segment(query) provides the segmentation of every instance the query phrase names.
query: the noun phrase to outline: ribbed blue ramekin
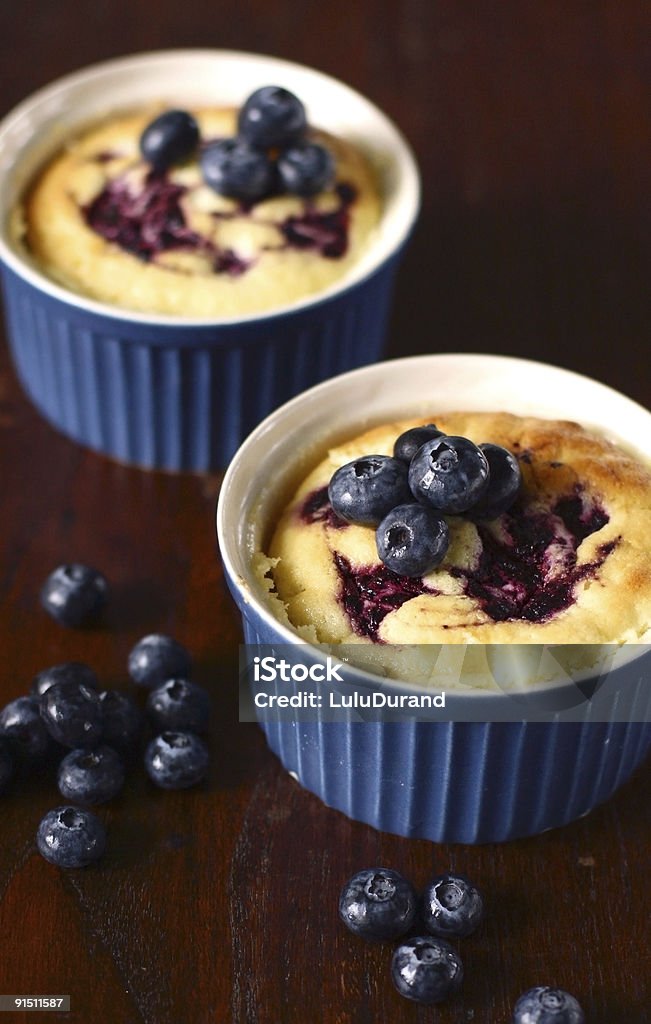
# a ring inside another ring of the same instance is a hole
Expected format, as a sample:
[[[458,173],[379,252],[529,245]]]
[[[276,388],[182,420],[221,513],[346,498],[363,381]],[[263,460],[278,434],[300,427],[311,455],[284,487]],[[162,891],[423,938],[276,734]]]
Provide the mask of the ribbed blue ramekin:
[[[185,327],[149,324],[86,310],[82,304],[56,297],[34,286],[6,265],[1,268],[8,333],[15,369],[26,393],[49,422],[74,440],[124,462],[170,470],[204,471],[225,466],[243,439],[269,412],[302,390],[345,370],[378,360],[383,350],[397,254],[369,277],[333,297],[313,303],[309,308],[223,327],[208,325]]]
[[[124,462],[170,470],[206,471],[223,467],[244,438],[273,408],[310,386],[340,372],[375,361],[383,354],[394,275],[420,204],[418,175],[411,151],[394,125],[373,105],[341,83],[308,68],[255,54],[196,50],[145,54],[108,62],[63,78],[22,103],[0,124],[0,255],[9,343],[18,376],[27,394],[50,423],[78,442]],[[265,314],[209,321],[133,313],[83,298],[48,280],[14,241],[9,227],[17,203],[39,165],[78,127],[113,110],[160,100],[178,105],[214,102],[234,105],[256,87],[273,82],[284,84],[302,97],[315,124],[355,139],[377,164],[383,195],[383,214],[377,234],[351,274],[321,294]]]
[[[327,710],[310,713],[265,712],[259,717],[270,747],[299,782],[329,805],[380,830],[447,843],[489,843],[531,835],[574,821],[611,796],[645,758],[651,746],[651,692],[648,687],[648,655],[645,648],[643,669],[634,671],[633,715],[602,722],[597,715],[582,721],[540,721],[523,713],[523,720],[464,720],[361,721],[357,710],[342,710],[333,722]],[[244,642],[252,648],[294,650],[296,663],[325,657],[275,617],[256,569],[256,553],[263,549],[288,490],[318,459],[330,440],[354,434],[356,426],[461,408],[483,411],[500,408],[520,414],[567,418],[563,411],[573,407],[575,419],[616,425],[619,438],[651,453],[651,413],[603,385],[558,368],[502,357],[441,355],[393,361],[349,373],[310,390],[273,413],[246,441],[227,470],[217,512],[218,535],[226,579],[242,615]],[[393,683],[366,675],[376,690],[386,691]],[[312,456],[297,467],[301,443]],[[282,681],[273,692],[284,695],[292,691]],[[354,688],[360,675],[348,674],[346,684]],[[497,704],[508,695],[494,694]]]
[[[578,819],[611,796],[651,750],[651,726],[645,721],[425,721],[407,717],[402,721],[361,721],[355,709],[338,711],[335,722],[327,709],[314,711],[312,721],[299,714],[265,710],[258,715],[269,746],[303,786],[321,798],[325,804],[380,830],[437,842],[473,844],[498,842],[533,835]],[[244,642],[254,650],[287,652],[286,637],[245,599],[233,579],[228,582],[243,617]],[[636,696],[637,716],[651,714],[651,697],[645,677]],[[300,693],[300,687],[281,682],[264,688],[277,695]],[[386,692],[391,688],[378,677],[374,688]],[[303,663],[306,655],[295,646],[295,661]],[[352,676],[350,692],[356,687]]]

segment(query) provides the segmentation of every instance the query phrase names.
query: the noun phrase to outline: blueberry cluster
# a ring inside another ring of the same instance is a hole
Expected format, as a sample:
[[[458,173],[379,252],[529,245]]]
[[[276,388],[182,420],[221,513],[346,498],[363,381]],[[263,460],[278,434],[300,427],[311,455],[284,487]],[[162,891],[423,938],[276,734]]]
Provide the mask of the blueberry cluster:
[[[444,1001],[459,989],[463,980],[463,964],[458,954],[446,939],[468,936],[477,928],[483,916],[483,901],[480,893],[467,878],[454,874],[441,875],[433,879],[419,898],[412,884],[396,871],[386,868],[374,868],[358,872],[343,887],[339,900],[339,915],[351,931],[369,940],[402,940],[395,950],[391,961],[391,975],[398,992],[405,997],[422,1004],[432,1004]],[[414,937],[403,937],[411,930],[418,932]]]
[[[293,93],[279,86],[263,86],[250,95],[239,111],[237,136],[209,142],[201,148],[199,157],[202,174],[206,184],[220,194],[249,203],[277,194],[289,193],[305,197],[315,195],[330,183],[334,175],[334,161],[329,149],[308,139],[308,126],[304,105]],[[196,120],[187,111],[169,109],[146,126],[140,138],[140,152],[156,173],[162,173],[175,163],[191,157],[200,145],[200,134]]]
[[[522,483],[518,460],[505,448],[492,444],[476,444],[464,437],[446,435],[433,424],[409,429],[398,437],[394,445],[393,456],[367,455],[346,464],[335,471],[329,483],[328,497],[334,511],[342,520],[376,527],[376,544],[380,559],[391,570],[405,577],[422,577],[441,563],[449,547],[449,528],[445,517],[463,515],[474,521],[491,520],[508,510],[517,498]]]
[[[16,774],[55,769],[59,792],[66,803],[46,813],[37,830],[37,849],[51,863],[68,868],[87,866],[101,857],[107,843],[104,823],[87,808],[115,799],[124,786],[128,767],[138,753],[143,754],[145,770],[154,784],[164,789],[183,789],[203,781],[208,771],[210,753],[200,734],[206,731],[210,713],[209,693],[188,679],[192,663],[187,649],[167,635],[153,634],[140,639],[128,656],[128,673],[135,685],[149,690],[144,713],[130,694],[115,690],[101,690],[97,675],[86,663],[71,661],[47,667],[33,678],[29,694],[13,700],[0,711],[0,792],[6,790]],[[96,591],[88,571],[70,573],[66,566],[52,573],[42,591],[42,602],[61,624],[81,625],[79,610],[83,605],[98,611],[83,595]],[[152,736],[142,752],[146,723]],[[109,591],[103,576],[102,603]]]
[[[393,953],[391,964],[391,976],[398,993],[417,1003],[430,1005],[439,1003],[454,995],[463,984],[464,968],[458,953],[448,940],[466,938],[476,930],[484,916],[483,896],[469,879],[460,874],[448,872],[434,877],[419,897],[411,883],[395,870],[379,867],[356,872],[344,885],[339,898],[339,917],[353,933],[369,940],[402,940]],[[562,989],[536,986],[523,994],[514,1007],[512,1024],[585,1024],[584,1014],[576,999]]]

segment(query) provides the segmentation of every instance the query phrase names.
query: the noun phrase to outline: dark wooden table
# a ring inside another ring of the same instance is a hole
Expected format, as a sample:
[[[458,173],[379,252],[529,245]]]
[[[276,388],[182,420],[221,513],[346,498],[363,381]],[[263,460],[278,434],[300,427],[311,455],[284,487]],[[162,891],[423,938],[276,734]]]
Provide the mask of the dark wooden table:
[[[536,982],[562,985],[579,996],[591,1024],[640,1024],[649,1020],[649,774],[643,768],[609,803],[575,824],[543,836],[496,847],[443,847],[380,834],[327,809],[285,774],[254,725],[238,724],[236,670],[240,623],[223,583],[214,535],[214,510],[220,479],[143,473],[86,452],[56,434],[34,412],[18,388],[3,346],[0,357],[0,689],[3,702],[24,693],[35,671],[61,660],[82,659],[94,666],[106,686],[128,687],[125,657],[135,640],[148,631],[167,631],[189,646],[196,661],[196,679],[214,692],[213,765],[208,785],[187,794],[158,792],[137,771],[121,797],[101,812],[111,832],[108,854],[95,868],[62,874],[34,852],[34,832],[42,813],[59,801],[53,780],[24,781],[2,799],[0,858],[0,994],[70,993],[73,1021],[125,1024],[364,1024],[439,1021],[443,1024],[508,1024],[516,995]],[[39,0],[0,7],[0,50],[5,110],[46,81],[78,66],[127,51],[189,45],[253,49],[303,61],[350,81],[397,119],[417,152],[424,180],[424,211],[401,273],[392,322],[390,352],[490,351],[532,356],[591,373],[649,406],[651,88],[649,56],[651,9],[644,1],[526,4],[513,0],[485,4],[333,0],[325,5],[244,1],[238,5],[114,0],[98,4]],[[486,891],[490,911],[482,933],[464,943],[467,977],[462,996],[439,1010],[420,1009],[397,996],[387,976],[389,950],[356,941],[337,921],[337,893],[350,872],[379,863],[394,866],[422,886],[433,872],[452,867],[470,874]],[[49,569],[66,560],[88,561],[107,572],[113,596],[103,628],[67,632],[38,608],[38,587]],[[13,1021],[60,1020],[59,1015],[14,1013]]]

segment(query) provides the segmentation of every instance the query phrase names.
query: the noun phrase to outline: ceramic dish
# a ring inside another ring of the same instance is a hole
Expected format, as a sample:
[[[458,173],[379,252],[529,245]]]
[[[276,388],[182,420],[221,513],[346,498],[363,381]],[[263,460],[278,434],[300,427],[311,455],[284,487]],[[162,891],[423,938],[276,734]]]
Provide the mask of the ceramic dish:
[[[377,360],[383,349],[394,273],[419,208],[419,180],[412,153],[397,128],[372,104],[345,85],[314,70],[261,55],[225,51],[191,50],[141,54],[100,64],[65,77],[24,100],[0,125],[0,250],[9,341],[19,379],[36,406],[52,424],[80,443],[123,461],[164,469],[205,471],[223,466],[246,434],[274,407],[307,387],[338,372]],[[258,86],[279,83],[302,97],[311,122],[351,140],[366,153],[378,173],[383,211],[377,234],[348,276],[319,294],[263,314],[205,320],[131,312],[77,295],[49,279],[12,238],[9,226],[12,212],[40,167],[75,133],[112,112],[160,101],[176,107],[215,103],[237,106]]]
[[[476,693],[455,694],[449,720],[362,720],[356,711],[343,712],[337,722],[322,714],[260,714],[270,747],[300,782],[329,805],[385,831],[443,842],[494,842],[534,834],[576,819],[610,796],[642,761],[651,743],[648,647],[633,645],[626,657],[629,713],[603,716],[588,700],[584,713],[570,722],[562,712],[595,692],[598,680],[590,674],[534,692],[532,703],[522,702],[522,715],[514,714],[508,694],[491,694],[489,704],[480,711]],[[499,410],[554,419],[573,419],[632,449],[646,462],[651,456],[651,413],[600,383],[552,366],[505,357],[468,355],[433,355],[389,362],[344,374],[299,396],[267,418],[245,442],[226,471],[216,519],[225,575],[242,616],[244,639],[250,651],[270,649],[293,653],[300,662],[323,663],[326,654],[277,618],[256,570],[256,554],[264,549],[279,513],[295,485],[328,447],[368,426],[410,416],[425,416],[456,409],[483,411]],[[346,669],[343,690],[359,688],[381,692],[421,692],[418,688],[357,669]],[[548,719],[540,720],[540,708],[552,712]]]

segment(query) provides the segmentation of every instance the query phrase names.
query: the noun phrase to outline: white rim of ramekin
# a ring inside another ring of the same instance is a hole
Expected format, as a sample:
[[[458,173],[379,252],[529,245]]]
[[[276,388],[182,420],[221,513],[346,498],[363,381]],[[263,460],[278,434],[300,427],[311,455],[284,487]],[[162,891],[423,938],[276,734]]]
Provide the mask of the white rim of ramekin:
[[[651,411],[600,381],[554,365],[517,357],[476,353],[439,353],[388,360],[340,374],[301,393],[268,415],[245,439],[229,463],[221,487],[216,510],[216,527],[220,554],[226,573],[237,588],[244,604],[250,606],[269,629],[274,630],[281,643],[304,646],[309,653],[322,658],[323,652],[275,617],[259,593],[249,566],[250,558],[240,553],[252,508],[242,508],[239,498],[231,511],[231,492],[236,488],[243,461],[253,452],[261,465],[275,436],[288,436],[281,428],[301,407],[314,410],[315,404],[346,386],[365,383],[368,393],[380,378],[390,377],[396,366],[414,370],[414,380],[423,380],[423,368],[432,366],[443,371],[456,363],[466,373],[476,372],[480,381],[492,372],[501,375],[511,369],[532,374],[532,379],[550,374],[567,383],[568,387],[594,389],[597,411],[610,401],[628,412],[635,422],[646,427],[645,453],[651,460]],[[422,692],[422,687],[417,683],[381,676],[349,664],[345,668],[358,681],[371,685],[384,685]],[[410,407],[387,409],[385,414],[375,415],[365,424],[357,417],[358,429],[394,418],[429,414],[425,400],[415,399]],[[586,422],[586,417],[572,417],[567,409],[565,414],[547,412],[547,418],[576,419],[587,427],[601,430],[611,439],[635,448],[635,442],[596,420]],[[505,407],[503,411],[545,417],[544,404],[535,394],[530,400],[522,398]],[[461,399],[438,409],[441,413],[455,410],[490,411],[488,405]],[[499,698],[501,694],[479,690],[475,693],[454,691],[454,699]],[[329,437],[341,437],[341,428],[331,428]],[[327,431],[317,446],[328,448]],[[350,430],[356,432],[355,417],[351,417]],[[434,399],[432,405],[441,405],[440,400]],[[554,686],[543,687],[549,693]]]
[[[53,282],[19,254],[8,239],[9,210],[5,210],[0,227],[0,258],[7,266],[31,285],[55,299],[93,314],[118,320],[165,328],[219,327],[250,323],[298,313],[332,299],[364,281],[400,250],[411,232],[420,208],[420,180],[415,157],[405,138],[392,120],[368,99],[341,81],[313,68],[269,55],[242,51],[197,48],[193,49],[175,49],[138,53],[95,64],[62,77],[33,93],[10,111],[0,123],[0,180],[3,173],[2,150],[20,130],[20,125],[65,98],[66,94],[101,83],[101,79],[122,72],[127,76],[163,65],[189,61],[256,62],[281,76],[303,75],[315,84],[338,91],[360,105],[376,121],[390,144],[393,158],[392,170],[399,184],[389,211],[393,210],[391,230],[385,232],[370,245],[368,258],[362,257],[345,277],[321,292],[270,311],[223,318],[195,318],[138,312],[89,299]],[[7,149],[7,163],[12,164],[29,148],[23,144],[15,155]],[[132,106],[152,100],[139,97],[136,91]],[[87,125],[90,119],[86,116],[79,120],[77,127]],[[96,111],[96,116],[106,115],[107,105]],[[336,124],[322,126],[336,133]],[[25,188],[31,179],[29,174],[22,184]],[[54,145],[49,153],[50,157],[59,146]],[[203,102],[210,102],[211,98],[206,96]],[[219,104],[219,96],[211,99]]]

